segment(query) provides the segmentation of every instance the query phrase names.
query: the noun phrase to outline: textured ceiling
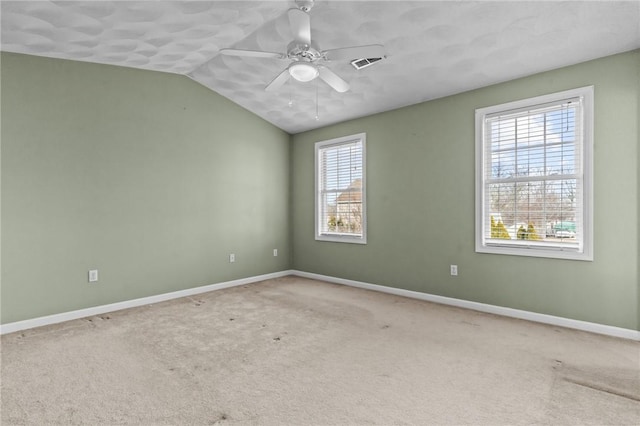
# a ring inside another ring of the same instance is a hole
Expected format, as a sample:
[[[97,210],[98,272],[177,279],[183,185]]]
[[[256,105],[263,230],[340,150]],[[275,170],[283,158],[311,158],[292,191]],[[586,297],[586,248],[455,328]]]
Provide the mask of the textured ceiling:
[[[347,93],[337,93],[319,79],[309,83],[289,82],[275,92],[265,92],[264,87],[289,64],[289,60],[251,58],[219,55],[219,50],[228,47],[286,53],[291,37],[286,10],[295,6],[294,1],[274,1],[141,1],[73,1],[55,2],[31,1],[1,1],[1,43],[4,51],[125,66],[187,75],[288,132],[295,133],[464,91],[640,47],[640,1],[565,2],[485,1],[345,1],[317,0],[311,12],[312,41],[322,50],[366,44],[384,44],[388,58],[358,72],[345,60],[324,63],[352,86]]]

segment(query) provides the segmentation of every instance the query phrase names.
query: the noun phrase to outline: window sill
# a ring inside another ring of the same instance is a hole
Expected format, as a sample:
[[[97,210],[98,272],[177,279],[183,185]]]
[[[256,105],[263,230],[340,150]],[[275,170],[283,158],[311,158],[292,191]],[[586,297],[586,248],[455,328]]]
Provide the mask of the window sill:
[[[577,250],[554,248],[548,248],[525,246],[516,247],[485,245],[476,246],[475,252],[480,253],[521,256],[532,257],[537,257],[570,260],[589,261],[593,261],[593,257],[592,253],[580,252]]]
[[[316,235],[315,241],[336,242],[342,243],[361,244],[366,244],[366,236],[356,236],[348,234],[322,234],[320,235]]]

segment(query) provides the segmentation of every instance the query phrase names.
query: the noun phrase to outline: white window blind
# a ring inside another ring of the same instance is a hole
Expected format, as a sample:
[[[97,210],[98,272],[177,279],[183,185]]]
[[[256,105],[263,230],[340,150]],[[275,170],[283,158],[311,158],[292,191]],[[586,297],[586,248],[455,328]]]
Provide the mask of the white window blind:
[[[476,117],[480,139],[478,149],[479,175],[477,251],[582,259],[591,259],[591,226],[590,217],[591,169],[588,160],[591,156],[587,120],[590,115],[585,113],[585,108],[590,106],[591,90],[580,89],[561,93],[505,105],[478,110]]]
[[[316,143],[316,240],[366,243],[365,197],[365,133],[352,136]]]

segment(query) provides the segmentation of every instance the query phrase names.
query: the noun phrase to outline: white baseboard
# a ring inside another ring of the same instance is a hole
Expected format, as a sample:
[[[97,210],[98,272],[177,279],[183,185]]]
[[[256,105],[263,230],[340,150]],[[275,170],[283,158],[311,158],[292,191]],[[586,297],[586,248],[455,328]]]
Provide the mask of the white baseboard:
[[[169,300],[276,278],[292,275],[381,292],[447,305],[515,318],[574,329],[621,338],[640,341],[640,331],[577,320],[498,306],[390,287],[295,270],[287,270],[278,272],[224,282],[115,303],[9,323],[0,325],[0,335],[37,327],[54,324],[76,319],[88,317],[125,309],[157,303]]]
[[[292,270],[292,274],[297,276],[381,292],[447,305],[515,318],[574,329],[621,338],[640,341],[640,331],[561,317],[509,308],[442,296],[373,284],[300,271]]]
[[[59,323],[71,320],[93,316],[106,313],[125,309],[157,303],[169,300],[203,293],[247,284],[260,281],[292,275],[293,271],[288,270],[240,279],[208,285],[151,296],[104,305],[77,310],[9,323],[0,325],[0,334],[6,334],[27,329]]]

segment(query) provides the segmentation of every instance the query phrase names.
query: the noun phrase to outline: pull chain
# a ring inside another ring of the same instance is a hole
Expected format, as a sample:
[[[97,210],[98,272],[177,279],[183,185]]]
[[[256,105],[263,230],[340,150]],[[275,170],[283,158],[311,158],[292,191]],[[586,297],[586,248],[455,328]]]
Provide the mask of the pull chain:
[[[291,107],[293,106],[293,89],[291,79],[289,79],[289,99],[288,106]]]
[[[319,121],[319,116],[318,99],[318,94],[319,90],[318,79],[316,79],[316,113],[315,117],[316,121]]]

